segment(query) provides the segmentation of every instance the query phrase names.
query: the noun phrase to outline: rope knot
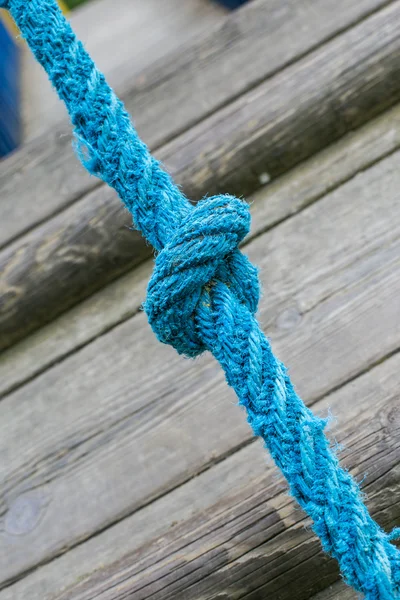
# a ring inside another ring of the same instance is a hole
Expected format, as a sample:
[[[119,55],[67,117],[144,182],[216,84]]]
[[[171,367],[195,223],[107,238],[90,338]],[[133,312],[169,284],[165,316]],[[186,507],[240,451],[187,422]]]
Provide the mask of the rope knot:
[[[194,357],[206,350],[196,323],[196,308],[201,300],[208,305],[213,286],[217,281],[225,284],[241,303],[246,305],[252,313],[256,312],[259,295],[258,271],[238,249],[239,244],[248,232],[250,227],[250,213],[247,203],[234,197],[225,194],[203,199],[191,209],[181,222],[173,237],[156,258],[154,272],[148,286],[146,303],[144,307],[153,330],[160,341],[172,345],[179,353]]]

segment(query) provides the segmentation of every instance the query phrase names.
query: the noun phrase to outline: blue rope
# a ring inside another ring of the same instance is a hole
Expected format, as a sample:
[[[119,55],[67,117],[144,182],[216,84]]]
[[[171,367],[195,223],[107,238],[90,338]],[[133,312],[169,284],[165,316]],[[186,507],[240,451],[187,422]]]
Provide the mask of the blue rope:
[[[222,195],[204,199],[195,207],[190,204],[138,137],[124,108],[90,58],[57,7],[55,0],[0,0],[0,6],[9,8],[23,35],[67,107],[74,127],[79,156],[86,168],[116,189],[124,204],[132,214],[136,225],[158,252],[145,306],[150,323],[159,340],[172,345],[180,353],[193,357],[208,349],[224,368],[228,383],[235,389],[241,405],[246,408],[249,422],[257,436],[261,436],[289,484],[291,493],[312,519],[314,532],[320,537],[324,550],[337,559],[346,582],[365,594],[367,600],[392,600],[400,597],[400,552],[390,541],[400,536],[400,527],[387,534],[374,522],[362,501],[358,486],[347,471],[341,468],[324,434],[325,421],[315,417],[296,394],[283,364],[274,357],[269,343],[255,318],[259,293],[257,271],[238,249],[238,245],[249,230],[250,218],[247,204],[239,199]]]

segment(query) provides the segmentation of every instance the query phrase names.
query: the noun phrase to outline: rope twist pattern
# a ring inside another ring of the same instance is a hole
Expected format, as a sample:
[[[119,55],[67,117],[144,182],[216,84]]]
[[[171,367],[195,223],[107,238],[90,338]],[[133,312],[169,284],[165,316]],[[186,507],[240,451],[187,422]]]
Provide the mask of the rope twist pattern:
[[[247,205],[241,200],[224,195],[204,199],[195,208],[189,203],[138,137],[124,108],[95,66],[53,0],[0,0],[0,5],[9,9],[36,57],[46,70],[61,99],[65,102],[74,126],[79,156],[88,170],[114,187],[133,217],[135,223],[158,252],[145,306],[151,324],[158,338],[187,356],[195,356],[206,350],[211,351],[223,368],[228,382],[236,391],[240,404],[246,408],[249,422],[255,433],[263,438],[275,461],[287,479],[292,494],[314,521],[313,529],[320,538],[324,549],[337,559],[346,582],[365,594],[367,600],[392,600],[400,597],[400,552],[390,541],[400,536],[400,527],[387,534],[374,522],[362,500],[358,486],[347,471],[341,468],[324,434],[325,421],[313,415],[295,392],[284,366],[273,354],[269,343],[255,318],[259,293],[257,272],[237,246],[249,230],[250,218]]]

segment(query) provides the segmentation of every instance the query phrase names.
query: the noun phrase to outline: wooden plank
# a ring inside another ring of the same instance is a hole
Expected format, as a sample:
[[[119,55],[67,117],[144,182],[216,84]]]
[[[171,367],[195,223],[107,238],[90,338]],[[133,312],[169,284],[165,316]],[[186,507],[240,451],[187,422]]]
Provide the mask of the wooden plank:
[[[226,191],[242,193],[252,190],[267,165],[268,173],[275,176],[361,123],[400,98],[400,63],[397,59],[400,48],[400,38],[397,33],[400,22],[400,1],[391,5],[238,100],[233,104],[178,138],[159,153],[159,157],[171,167],[172,173],[183,186],[197,196],[200,191],[212,193],[220,187]],[[1,316],[0,349],[6,347],[41,325],[49,321],[147,256],[150,250],[137,235],[127,231],[130,220],[111,192],[105,191],[97,203],[97,192],[90,194],[34,231],[4,250],[0,256],[0,268],[5,273],[0,300],[3,305]]]
[[[244,242],[247,243],[254,237],[301,210],[383,157],[393,152],[400,144],[400,106],[398,106],[333,145],[253,195],[250,199],[253,218],[251,232]],[[152,262],[147,262],[78,305],[51,323],[3,353],[0,365],[0,397],[72,352],[136,313],[145,297],[146,286],[152,272]]]
[[[320,589],[334,582],[338,576],[336,563],[322,554],[319,542],[310,529],[310,521],[287,495],[286,487],[260,443],[256,441],[164,496],[0,592],[0,600],[17,600],[28,597],[32,600],[87,600],[91,598],[106,600],[128,597],[137,600],[150,598],[204,600],[214,598],[229,599],[251,598],[308,599]],[[368,507],[387,531],[400,520],[399,415],[397,398],[400,381],[400,353],[389,359],[317,403],[313,409],[325,417],[330,409],[338,419],[330,427],[329,436],[343,445],[342,460],[359,481],[365,476],[361,487],[368,495]],[[316,596],[314,600],[352,600],[357,596],[342,584],[336,584]]]
[[[247,90],[323,42],[386,4],[388,0],[361,0],[355,4],[344,0],[316,0],[312,3],[293,0],[254,0],[238,12],[231,14],[214,30],[162,60],[152,68],[134,77],[126,75],[128,88],[121,94],[142,137],[151,148],[157,148]],[[15,238],[97,186],[96,179],[89,176],[77,162],[71,148],[70,126],[62,125],[23,149],[0,166],[0,194],[3,199],[2,222],[0,233],[0,246]],[[35,190],[35,198],[40,198],[40,202],[32,200],[31,190]]]
[[[181,360],[171,348],[160,345],[151,333],[142,313],[125,322],[2,400],[0,407],[0,475],[4,518],[13,524],[21,505],[27,506],[28,516],[22,520],[18,537],[8,526],[1,539],[5,555],[4,582],[59,554],[170,490],[250,439],[249,429],[217,365],[206,355],[194,363]],[[398,188],[400,153],[396,153],[353,179],[307,209],[247,245],[249,257],[259,264],[267,289],[259,316],[281,358],[290,365],[293,379],[306,400],[310,403],[396,350],[400,345],[398,298],[400,291]],[[222,432],[218,428],[222,419],[227,425]],[[308,367],[319,364],[318,373]]]
[[[117,92],[126,91],[127,84],[142,71],[158,60],[206,30],[215,27],[223,18],[225,11],[215,3],[198,0],[187,0],[184,4],[179,0],[145,0],[95,0],[78,8],[68,15],[74,30]],[[26,47],[24,47],[22,108],[24,121],[24,135],[25,143],[55,127],[59,128],[61,123],[66,120],[65,108],[54,92],[45,73]]]
[[[312,600],[359,600],[359,595],[352,589],[347,586],[341,581],[335,583],[316,595]]]

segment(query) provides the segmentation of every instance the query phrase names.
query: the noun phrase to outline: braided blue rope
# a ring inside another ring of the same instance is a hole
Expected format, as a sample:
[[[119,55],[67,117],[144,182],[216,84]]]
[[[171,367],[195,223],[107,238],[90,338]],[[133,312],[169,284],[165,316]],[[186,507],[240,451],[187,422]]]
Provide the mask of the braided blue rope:
[[[89,172],[101,178],[116,190],[133,217],[136,225],[158,252],[145,306],[149,321],[158,339],[175,347],[178,352],[193,357],[208,349],[223,367],[228,382],[235,390],[248,415],[248,420],[255,434],[263,438],[275,461],[287,479],[292,494],[313,520],[315,533],[320,537],[324,550],[336,558],[346,582],[365,594],[368,600],[392,600],[400,597],[400,552],[390,541],[400,536],[400,527],[387,534],[373,521],[361,499],[359,488],[348,472],[341,468],[324,434],[325,421],[315,417],[296,394],[282,363],[274,357],[269,343],[255,318],[259,293],[257,271],[238,249],[238,245],[249,230],[250,218],[247,204],[236,198],[222,195],[204,199],[195,208],[189,203],[138,137],[123,106],[93,63],[53,0],[0,0],[0,6],[9,8],[22,33],[67,107],[74,127],[79,156]]]

